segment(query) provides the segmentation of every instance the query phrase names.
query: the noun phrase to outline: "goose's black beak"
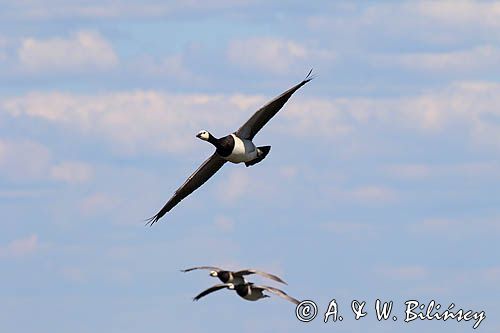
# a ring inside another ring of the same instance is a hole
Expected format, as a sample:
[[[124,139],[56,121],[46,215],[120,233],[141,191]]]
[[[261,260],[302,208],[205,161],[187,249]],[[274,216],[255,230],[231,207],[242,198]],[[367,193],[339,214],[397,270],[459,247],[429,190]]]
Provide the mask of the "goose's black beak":
[[[195,136],[198,138],[201,138],[201,133],[199,133]]]

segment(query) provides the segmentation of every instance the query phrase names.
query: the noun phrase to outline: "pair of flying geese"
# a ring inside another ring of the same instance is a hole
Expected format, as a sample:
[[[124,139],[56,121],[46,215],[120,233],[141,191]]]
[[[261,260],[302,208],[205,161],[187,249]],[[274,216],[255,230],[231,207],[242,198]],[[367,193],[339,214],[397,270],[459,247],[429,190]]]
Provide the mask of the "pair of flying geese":
[[[244,276],[248,275],[257,274],[269,279],[285,284],[288,284],[276,275],[275,275],[253,269],[247,269],[239,271],[228,271],[217,267],[209,266],[200,266],[182,270],[182,272],[188,272],[200,269],[210,270],[210,276],[219,278],[222,284],[217,284],[203,291],[192,299],[196,301],[209,294],[222,289],[226,289],[235,290],[238,295],[242,298],[249,301],[256,301],[260,299],[270,297],[263,292],[266,291],[283,298],[297,305],[300,303],[298,300],[288,295],[283,290],[268,286],[256,285],[245,280]]]
[[[216,138],[206,130],[200,131],[196,136],[200,139],[208,142],[215,146],[216,150],[175,192],[174,194],[157,214],[146,220],[149,226],[154,224],[181,201],[206,182],[211,177],[228,161],[236,164],[244,162],[247,167],[258,163],[266,157],[270,150],[271,146],[261,146],[257,147],[252,141],[255,136],[265,125],[284,105],[295,92],[304,85],[313,79],[312,72],[312,68],[305,79],[280,95],[265,105],[256,112],[235,132],[221,138]]]
[[[196,136],[200,139],[208,142],[215,146],[216,150],[175,192],[169,200],[157,214],[147,220],[147,224],[152,225],[178,204],[182,200],[202,185],[211,177],[228,161],[236,164],[243,162],[248,167],[258,163],[266,157],[270,150],[271,146],[256,146],[252,141],[255,136],[265,125],[284,105],[297,90],[313,79],[312,69],[303,80],[262,107],[235,132],[221,138],[216,138],[206,130],[200,131]],[[244,276],[253,274],[257,274],[275,281],[286,284],[283,280],[276,276],[268,273],[252,269],[233,272],[210,266],[202,266],[183,270],[187,272],[198,269],[209,269],[211,276],[219,278],[222,283],[213,286],[205,290],[193,299],[198,300],[206,295],[225,288],[236,291],[239,296],[250,301],[256,301],[270,296],[264,294],[264,290],[296,304],[300,302],[279,289],[273,287],[256,285],[245,280]]]

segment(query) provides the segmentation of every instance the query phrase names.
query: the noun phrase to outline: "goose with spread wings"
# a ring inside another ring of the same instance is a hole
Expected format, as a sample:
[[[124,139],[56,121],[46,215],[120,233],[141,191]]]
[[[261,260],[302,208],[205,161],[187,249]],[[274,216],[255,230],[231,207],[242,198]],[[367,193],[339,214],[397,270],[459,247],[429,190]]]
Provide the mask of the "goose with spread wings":
[[[209,294],[222,289],[226,288],[231,290],[235,290],[239,296],[246,300],[251,301],[256,301],[260,299],[270,297],[263,292],[266,291],[283,298],[297,305],[301,302],[290,296],[283,291],[279,289],[273,287],[267,286],[259,286],[252,283],[240,284],[236,285],[231,283],[226,283],[224,284],[218,284],[211,287],[205,290],[193,298],[193,301],[197,301],[203,297]]]
[[[228,161],[234,163],[244,163],[248,167],[257,164],[265,158],[270,150],[271,146],[256,146],[252,141],[255,136],[263,127],[284,105],[293,94],[300,88],[313,79],[312,70],[308,73],[305,79],[280,95],[265,105],[252,115],[236,132],[220,138],[215,138],[212,134],[205,130],[200,131],[196,136],[200,139],[208,142],[215,146],[216,150],[175,192],[174,194],[157,214],[147,220],[147,224],[152,225],[178,204],[182,200],[202,185],[211,177]]]
[[[182,270],[182,272],[189,272],[195,270],[199,270],[203,269],[206,270],[210,270],[209,276],[220,278],[218,279],[224,283],[231,283],[235,285],[246,284],[247,282],[243,276],[249,275],[256,274],[275,281],[280,283],[287,284],[286,282],[279,277],[275,275],[265,272],[254,269],[246,269],[238,271],[228,271],[217,267],[211,266],[200,266],[198,267],[194,267]]]

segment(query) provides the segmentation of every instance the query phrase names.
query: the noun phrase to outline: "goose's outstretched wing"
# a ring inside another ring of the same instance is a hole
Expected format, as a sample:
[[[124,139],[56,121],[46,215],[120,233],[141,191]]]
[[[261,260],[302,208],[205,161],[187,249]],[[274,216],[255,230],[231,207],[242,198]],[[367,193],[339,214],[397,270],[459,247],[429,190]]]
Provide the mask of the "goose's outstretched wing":
[[[237,136],[243,139],[247,139],[252,140],[258,132],[284,105],[293,94],[296,91],[301,87],[310,81],[314,78],[311,74],[312,72],[312,68],[311,70],[303,81],[288,90],[277,97],[273,100],[262,107],[235,132]]]
[[[288,284],[286,282],[277,276],[272,274],[261,271],[260,271],[253,269],[246,269],[244,270],[238,271],[234,273],[237,276],[242,276],[246,275],[257,274],[262,276],[273,280],[284,284]]]
[[[217,284],[205,290],[193,298],[193,301],[197,301],[201,298],[211,293],[219,290],[224,288],[228,288],[231,284]]]
[[[279,289],[273,287],[267,286],[254,286],[254,288],[258,288],[269,291],[270,292],[291,302],[297,305],[298,304],[301,302],[290,296],[283,291]]]
[[[189,272],[193,270],[203,269],[216,271],[218,272],[222,271],[222,269],[217,267],[211,266],[201,266],[197,267],[194,267],[182,270],[180,271],[183,272]]]
[[[178,188],[170,199],[157,214],[147,220],[147,225],[152,225],[156,222],[174,207],[182,200],[202,185],[222,167],[226,161],[215,152],[211,157],[204,161],[202,165]]]

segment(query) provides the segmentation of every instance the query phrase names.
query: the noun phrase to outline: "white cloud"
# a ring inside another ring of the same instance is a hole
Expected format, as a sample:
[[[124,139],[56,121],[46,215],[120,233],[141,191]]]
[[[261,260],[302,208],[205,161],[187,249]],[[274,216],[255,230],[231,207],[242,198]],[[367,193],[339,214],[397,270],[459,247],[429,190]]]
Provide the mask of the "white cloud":
[[[118,62],[118,58],[112,47],[99,33],[91,31],[79,31],[67,39],[58,37],[42,40],[31,38],[24,39],[18,51],[19,60],[24,69],[31,71],[61,71],[80,72],[89,69],[105,70],[116,66]]]
[[[105,94],[85,95],[58,92],[46,93],[29,93],[22,96],[6,98],[0,101],[0,111],[12,117],[29,117],[40,118],[70,131],[101,138],[119,152],[130,154],[149,152],[188,152],[201,145],[193,135],[203,128],[210,130],[217,136],[233,131],[257,109],[274,96],[199,94],[173,94],[156,91],[125,91]],[[415,96],[374,98],[306,98],[300,91],[286,104],[284,110],[264,129],[298,137],[318,137],[330,140],[357,138],[355,142],[350,139],[350,145],[362,140],[367,129],[371,131],[383,129],[384,133],[378,136],[383,141],[387,133],[396,133],[411,137],[415,135],[433,135],[453,132],[481,149],[500,149],[500,88],[500,84],[487,82],[457,82],[441,89],[422,93]]]
[[[254,69],[266,71],[274,73],[282,73],[289,72],[293,65],[297,65],[306,60],[310,63],[305,66],[322,61],[327,61],[332,62],[336,56],[334,52],[320,49],[310,48],[295,41],[277,38],[267,37],[256,37],[240,40],[235,40],[231,41],[228,47],[227,52],[228,59],[234,64],[249,69]],[[296,67],[303,68],[302,64]]]
[[[0,177],[18,182],[27,182],[39,180],[54,180],[69,183],[83,183],[89,181],[93,175],[93,170],[91,166],[85,163],[76,161],[63,161],[59,163],[54,163],[52,154],[47,147],[37,142],[26,140],[16,141],[0,139]],[[35,196],[39,195],[39,191],[16,191],[12,192],[6,192],[6,196],[14,197],[31,196]]]
[[[281,73],[285,72],[297,61],[303,59],[307,56],[307,49],[303,46],[293,41],[278,39],[266,37],[254,38],[243,40],[235,40],[230,43],[227,52],[229,60],[233,63],[245,67],[269,71],[276,73]]]
[[[424,93],[420,95],[400,98],[377,99],[361,103],[357,100],[347,102],[346,111],[362,124],[368,122],[382,124],[388,128],[416,131],[423,134],[430,133],[442,133],[446,131],[456,132],[459,127],[461,132],[455,134],[469,139],[472,143],[495,149],[500,148],[500,110],[496,107],[500,102],[500,84],[484,82],[459,82],[440,90]]]
[[[31,93],[25,96],[7,100],[0,107],[13,116],[26,116],[40,118],[73,131],[93,136],[100,136],[110,141],[117,150],[127,153],[142,151],[180,152],[192,148],[198,142],[194,135],[202,128],[212,130],[214,135],[222,128],[225,134],[241,124],[234,120],[238,118],[238,106],[233,104],[231,100],[219,95],[195,94],[176,95],[152,91],[134,91],[97,95],[80,95],[61,93]],[[240,119],[246,119],[246,115]]]
[[[53,179],[69,183],[83,183],[88,181],[92,178],[93,172],[92,168],[90,165],[80,162],[63,162],[59,164],[52,166],[50,170],[50,174]]]
[[[277,122],[275,126],[288,135],[303,136],[307,137],[312,136],[332,138],[337,137],[341,137],[352,133],[354,124],[353,117],[359,117],[363,111],[368,111],[368,104],[367,102],[364,109],[358,107],[359,103],[357,100],[346,100],[340,99],[336,100],[320,99],[308,99],[293,100],[286,105],[286,111],[282,115],[284,121]]]
[[[418,10],[419,14],[426,16],[446,24],[461,25],[465,24],[482,25],[493,28],[500,26],[500,3],[494,1],[490,2],[486,1],[460,0],[449,0],[445,1],[436,1],[418,2],[415,6]]]
[[[337,45],[341,43],[342,53],[360,56],[360,48],[363,57],[371,56],[370,52],[366,52],[366,48],[375,47],[380,50],[380,47],[401,50],[402,45],[410,47],[415,46],[419,49],[427,45],[432,45],[441,49],[448,47],[454,48],[475,45],[479,43],[496,43],[500,36],[500,30],[496,28],[500,25],[500,11],[498,2],[488,1],[458,0],[447,1],[404,1],[394,2],[386,1],[375,5],[362,3],[352,4],[348,6],[337,6],[332,10],[306,18],[305,26],[317,33],[321,34],[326,41],[330,40]],[[380,38],[381,42],[372,43]]]
[[[433,72],[444,71],[455,73],[459,72],[485,70],[490,71],[500,65],[500,50],[494,46],[490,45],[484,45],[469,49],[453,51],[426,53],[399,54],[380,57],[377,57],[377,63],[384,63],[389,66],[398,65],[412,70],[421,71],[421,70]]]
[[[18,182],[28,182],[36,180],[53,180],[76,184],[85,182],[90,180],[93,174],[92,167],[86,163],[75,161],[63,161],[54,165],[52,153],[47,147],[39,143],[33,141],[27,140],[16,141],[0,139],[0,177]],[[10,193],[13,197],[22,196],[23,191]],[[27,191],[25,195],[37,195],[38,192]]]
[[[28,181],[45,177],[50,164],[51,154],[49,150],[44,146],[35,142],[27,140],[19,141],[0,140],[0,175],[9,179],[12,179],[20,181]]]
[[[29,255],[35,252],[39,247],[38,236],[34,234],[27,237],[14,240],[4,246],[0,246],[0,258],[4,257],[6,258],[21,257]]]

